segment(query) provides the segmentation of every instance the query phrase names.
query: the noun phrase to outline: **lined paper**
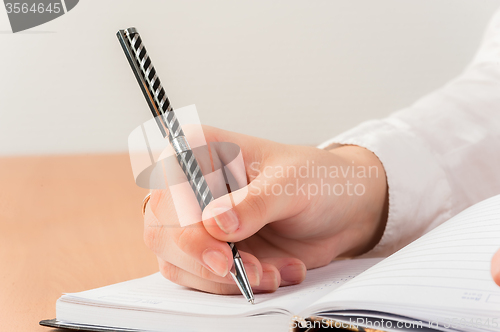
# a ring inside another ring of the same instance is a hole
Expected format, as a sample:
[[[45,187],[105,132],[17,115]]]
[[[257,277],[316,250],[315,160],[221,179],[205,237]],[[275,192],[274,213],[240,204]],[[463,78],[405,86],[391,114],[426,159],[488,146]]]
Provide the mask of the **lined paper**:
[[[207,315],[218,316],[232,316],[258,314],[274,312],[292,314],[297,312],[327,293],[339,287],[379,261],[381,259],[364,259],[360,260],[344,260],[334,262],[325,267],[308,271],[306,280],[298,285],[279,288],[276,292],[265,294],[255,294],[255,305],[251,305],[246,302],[242,295],[231,296],[210,294],[179,286],[165,279],[158,273],[150,276],[92,290],[65,295],[58,301],[85,304],[112,307],[129,308],[159,312],[180,313],[197,316]]]
[[[464,211],[393,255],[361,274],[357,278],[316,302],[312,307],[317,310],[348,304],[355,308],[381,308],[385,306],[393,308],[400,308],[399,312],[407,314],[416,308],[421,312],[455,312],[458,318],[476,313],[475,317],[489,317],[493,312],[499,317],[500,309],[500,287],[495,284],[490,274],[491,257],[500,247],[500,196],[496,196],[480,203]],[[498,327],[490,326],[492,330],[500,330]],[[377,302],[378,306],[369,305]]]

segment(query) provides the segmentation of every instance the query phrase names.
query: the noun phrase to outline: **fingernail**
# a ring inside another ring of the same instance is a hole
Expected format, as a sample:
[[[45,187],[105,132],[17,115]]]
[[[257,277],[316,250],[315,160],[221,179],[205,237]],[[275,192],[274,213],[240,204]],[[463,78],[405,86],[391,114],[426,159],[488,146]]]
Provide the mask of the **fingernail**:
[[[229,269],[228,266],[228,261],[226,256],[221,252],[217,250],[208,249],[203,252],[202,258],[206,265],[216,274],[223,277],[227,275]]]
[[[231,209],[228,210],[223,208],[213,208],[211,211],[214,218],[217,224],[221,230],[227,234],[234,233],[239,227],[239,222],[237,217],[233,210]]]
[[[259,271],[256,265],[252,264],[245,264],[245,270],[250,283],[253,286],[259,286],[261,281],[260,278]]]
[[[295,284],[302,282],[305,278],[306,274],[306,269],[304,265],[302,264],[290,264],[292,265],[287,265],[283,267],[280,269],[280,273],[282,281],[284,281],[288,283]]]
[[[274,290],[278,288],[279,286],[279,282],[277,273],[273,270],[269,271],[263,271],[263,276],[260,283],[259,288],[259,289],[266,290]]]

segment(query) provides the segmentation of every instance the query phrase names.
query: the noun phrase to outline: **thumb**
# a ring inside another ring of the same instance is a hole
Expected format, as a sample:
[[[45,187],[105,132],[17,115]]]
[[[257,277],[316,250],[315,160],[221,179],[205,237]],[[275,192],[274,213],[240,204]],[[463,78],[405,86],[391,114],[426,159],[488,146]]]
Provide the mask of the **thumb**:
[[[232,193],[223,196],[211,202],[204,210],[202,216],[204,225],[207,230],[213,237],[222,241],[233,242],[237,242],[246,239],[254,234],[267,224],[277,220],[284,219],[296,213],[294,207],[294,196],[286,194],[284,190],[271,189],[278,186],[282,189],[288,184],[282,179],[272,178],[267,178],[259,176],[248,185]]]

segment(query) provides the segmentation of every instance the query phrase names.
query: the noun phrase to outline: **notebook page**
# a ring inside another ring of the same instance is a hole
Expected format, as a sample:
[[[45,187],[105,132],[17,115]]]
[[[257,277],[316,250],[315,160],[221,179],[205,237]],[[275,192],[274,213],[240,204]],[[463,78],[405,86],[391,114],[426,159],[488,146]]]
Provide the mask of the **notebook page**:
[[[408,315],[413,308],[428,312],[433,307],[434,311],[464,313],[480,312],[488,318],[494,311],[498,317],[500,310],[500,287],[494,283],[490,274],[490,264],[492,256],[500,247],[500,196],[495,196],[464,211],[360,275],[355,279],[313,304],[311,309],[318,310],[342,306],[348,303],[353,308],[379,310],[384,305],[394,308],[401,308],[394,312]]]
[[[381,259],[365,259],[361,260],[346,260],[333,262],[328,266],[308,271],[306,280],[299,285],[278,288],[276,292],[268,294],[255,294],[255,305],[248,304],[241,295],[228,296],[204,293],[176,285],[162,277],[159,273],[146,277],[83,292],[64,295],[58,302],[87,303],[112,307],[131,308],[145,310],[180,313],[199,316],[203,314],[221,316],[246,315],[270,312],[281,312],[289,314],[303,308],[328,292],[338,287],[366,269],[377,263]]]

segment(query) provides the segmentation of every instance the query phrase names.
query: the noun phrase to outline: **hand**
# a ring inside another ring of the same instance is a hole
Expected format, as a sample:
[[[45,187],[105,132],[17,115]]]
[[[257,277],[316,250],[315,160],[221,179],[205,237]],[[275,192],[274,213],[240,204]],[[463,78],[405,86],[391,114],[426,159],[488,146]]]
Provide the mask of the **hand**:
[[[493,257],[491,263],[491,274],[496,284],[500,286],[500,250],[498,250]]]
[[[306,275],[306,270],[326,265],[337,257],[359,255],[369,250],[379,241],[384,229],[387,216],[387,189],[385,172],[378,158],[368,150],[355,146],[343,146],[327,151],[311,147],[286,145],[206,126],[202,127],[208,142],[233,142],[241,148],[248,178],[247,194],[243,201],[224,213],[218,213],[228,200],[216,199],[203,210],[203,221],[188,227],[179,227],[169,190],[154,190],[146,210],[144,236],[146,244],[157,256],[161,272],[164,277],[178,284],[213,293],[224,294],[240,294],[239,290],[228,273],[233,263],[231,252],[227,242],[236,242],[254,292],[271,292],[282,286],[297,284],[303,281]],[[239,195],[239,190],[229,195]]]

